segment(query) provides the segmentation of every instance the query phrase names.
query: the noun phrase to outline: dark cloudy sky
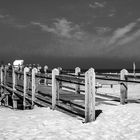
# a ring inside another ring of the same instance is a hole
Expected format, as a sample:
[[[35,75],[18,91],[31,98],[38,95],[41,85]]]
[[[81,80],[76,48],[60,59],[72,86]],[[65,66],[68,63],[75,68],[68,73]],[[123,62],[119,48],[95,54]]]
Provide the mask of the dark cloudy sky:
[[[79,66],[83,68],[87,68],[91,67],[96,68],[121,68],[126,67],[131,68],[133,60],[134,62],[135,60],[137,67],[140,67],[140,0],[0,0],[0,60],[4,60],[7,64],[15,59],[24,59],[26,63],[34,63],[47,64],[52,67],[58,66],[67,67],[72,67]]]

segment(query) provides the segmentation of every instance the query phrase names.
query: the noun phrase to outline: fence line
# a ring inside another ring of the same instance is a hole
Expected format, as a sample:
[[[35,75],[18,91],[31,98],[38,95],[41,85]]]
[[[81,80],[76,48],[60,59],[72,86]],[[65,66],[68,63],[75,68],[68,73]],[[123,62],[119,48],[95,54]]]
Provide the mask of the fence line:
[[[12,70],[10,70],[6,67],[1,66],[3,67],[0,67],[0,79],[1,93],[0,102],[2,99],[2,94],[8,90],[12,90],[12,94],[13,108],[16,109],[18,105],[18,102],[19,98],[16,93],[18,92],[17,88],[18,84],[18,75],[22,75],[23,77],[23,110],[24,108],[25,110],[28,105],[26,99],[30,100],[31,102],[31,108],[33,108],[35,103],[38,104],[40,103],[38,102],[42,102],[46,99],[42,99],[41,98],[40,95],[36,95],[37,89],[38,88],[36,79],[40,79],[38,80],[44,79],[44,85],[48,86],[48,80],[51,80],[52,89],[51,96],[51,102],[53,111],[57,106],[59,106],[56,101],[63,101],[63,100],[59,98],[59,96],[61,88],[66,87],[64,88],[69,88],[75,91],[76,94],[80,94],[80,92],[85,92],[85,122],[90,122],[95,120],[95,96],[96,88],[100,87],[96,84],[96,79],[107,80],[116,81],[120,82],[120,102],[121,104],[125,104],[127,100],[127,94],[128,88],[127,83],[129,82],[136,83],[140,83],[140,81],[134,81],[128,80],[129,76],[127,70],[123,69],[120,73],[120,79],[97,77],[93,68],[89,69],[84,75],[80,76],[81,70],[78,66],[75,70],[75,74],[66,73],[66,70],[64,74],[62,68],[54,69],[53,68],[52,73],[48,73],[48,68],[46,65],[44,68],[44,73],[40,73],[40,69],[38,69],[38,73],[36,68],[32,68],[25,67],[23,71],[20,71],[13,67],[12,66]],[[7,75],[10,75],[12,72],[12,88],[9,88],[7,84],[6,83]],[[65,82],[75,84],[74,88],[63,85],[62,82]],[[31,93],[29,93],[30,97],[28,97],[27,93],[30,87],[31,89]],[[80,90],[80,86],[84,86],[86,90]],[[41,100],[36,100],[36,98],[40,98]],[[31,88],[29,85],[31,81]],[[6,97],[8,97],[8,93],[7,95],[6,93]],[[7,99],[6,98],[8,104],[8,98]]]

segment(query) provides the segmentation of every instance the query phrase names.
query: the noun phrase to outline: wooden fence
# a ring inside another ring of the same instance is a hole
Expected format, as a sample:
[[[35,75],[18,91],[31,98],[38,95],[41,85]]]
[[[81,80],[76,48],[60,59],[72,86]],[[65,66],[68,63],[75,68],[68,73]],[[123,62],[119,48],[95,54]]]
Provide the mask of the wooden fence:
[[[76,114],[70,107],[65,107],[67,106],[62,104],[64,103],[68,103],[73,106],[78,108],[78,107],[84,110],[85,123],[86,122],[90,122],[95,120],[95,115],[96,117],[95,110],[96,112],[95,105],[95,99],[96,89],[100,87],[96,82],[96,79],[106,80],[117,81],[120,83],[120,103],[124,105],[127,101],[127,94],[128,88],[127,83],[129,82],[140,83],[140,81],[129,80],[128,78],[132,78],[132,75],[129,75],[127,70],[123,69],[120,73],[119,75],[106,75],[108,76],[100,75],[96,75],[96,74],[93,68],[91,68],[87,71],[84,73],[81,72],[80,68],[75,68],[75,73],[70,73],[66,71],[64,71],[60,68],[54,69],[51,72],[46,65],[44,68],[44,73],[40,73],[40,69],[28,67],[22,68],[12,67],[11,69],[6,66],[1,66],[0,69],[0,103],[5,105],[6,106],[11,106],[15,109],[19,108],[18,107],[19,101],[21,105],[22,103],[23,109],[30,108],[34,108],[34,105],[42,106],[46,106],[49,104],[53,110],[57,108],[59,108],[66,111],[72,112]],[[67,93],[62,90],[65,88],[70,90],[74,90],[75,92],[74,94],[80,97],[84,97],[84,107],[75,103],[68,101],[70,99],[64,100],[61,95],[61,98],[60,96],[62,91],[65,93]],[[43,85],[42,84],[49,88],[47,88],[45,92],[47,93],[45,94],[39,91],[39,85]],[[75,85],[75,87],[71,87],[63,84],[63,82],[66,83],[71,83]],[[80,90],[80,86],[84,86],[84,90]],[[81,91],[82,92],[84,96],[80,96]],[[10,104],[10,100],[13,102]]]

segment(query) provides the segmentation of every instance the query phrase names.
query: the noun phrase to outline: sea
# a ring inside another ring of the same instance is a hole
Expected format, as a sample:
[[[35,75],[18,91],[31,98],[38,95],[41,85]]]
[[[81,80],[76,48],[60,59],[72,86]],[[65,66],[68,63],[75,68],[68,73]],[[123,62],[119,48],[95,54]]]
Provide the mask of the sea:
[[[123,69],[95,69],[95,72],[98,73],[121,73],[119,72]],[[72,73],[76,72],[75,71],[74,69],[62,69],[65,71]],[[129,73],[133,73],[133,69],[127,69]],[[83,72],[83,73],[87,71],[89,69],[82,69],[81,72]],[[136,73],[140,73],[140,69],[136,69],[135,72]]]

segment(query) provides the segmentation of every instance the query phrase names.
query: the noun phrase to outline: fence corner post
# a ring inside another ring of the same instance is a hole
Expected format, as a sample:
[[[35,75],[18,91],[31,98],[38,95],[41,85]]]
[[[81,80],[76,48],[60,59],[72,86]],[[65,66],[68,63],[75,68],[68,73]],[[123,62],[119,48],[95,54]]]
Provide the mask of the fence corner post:
[[[85,123],[94,121],[95,119],[95,72],[93,68],[89,69],[85,74]]]
[[[35,74],[37,73],[37,69],[35,68],[33,68],[32,71],[32,81],[31,79],[32,83],[32,89],[31,87],[32,91],[32,105],[31,103],[33,109],[34,107],[35,95],[36,89],[36,85]]]
[[[75,87],[75,93],[78,94],[76,93],[80,94],[80,85],[76,84]],[[75,70],[75,75],[78,76],[79,76],[79,74],[81,71],[82,70],[78,67],[76,67]]]
[[[120,102],[121,104],[125,104],[127,102],[127,98],[128,94],[127,96],[128,92],[127,79],[126,75],[127,76],[128,75],[128,71],[126,69],[122,69],[120,72],[120,80],[126,80],[126,82],[121,82],[120,85]]]
[[[55,68],[55,69],[52,70],[52,109],[54,110],[56,106],[56,100],[59,93],[59,83],[56,79],[56,76],[59,75],[59,70]]]

